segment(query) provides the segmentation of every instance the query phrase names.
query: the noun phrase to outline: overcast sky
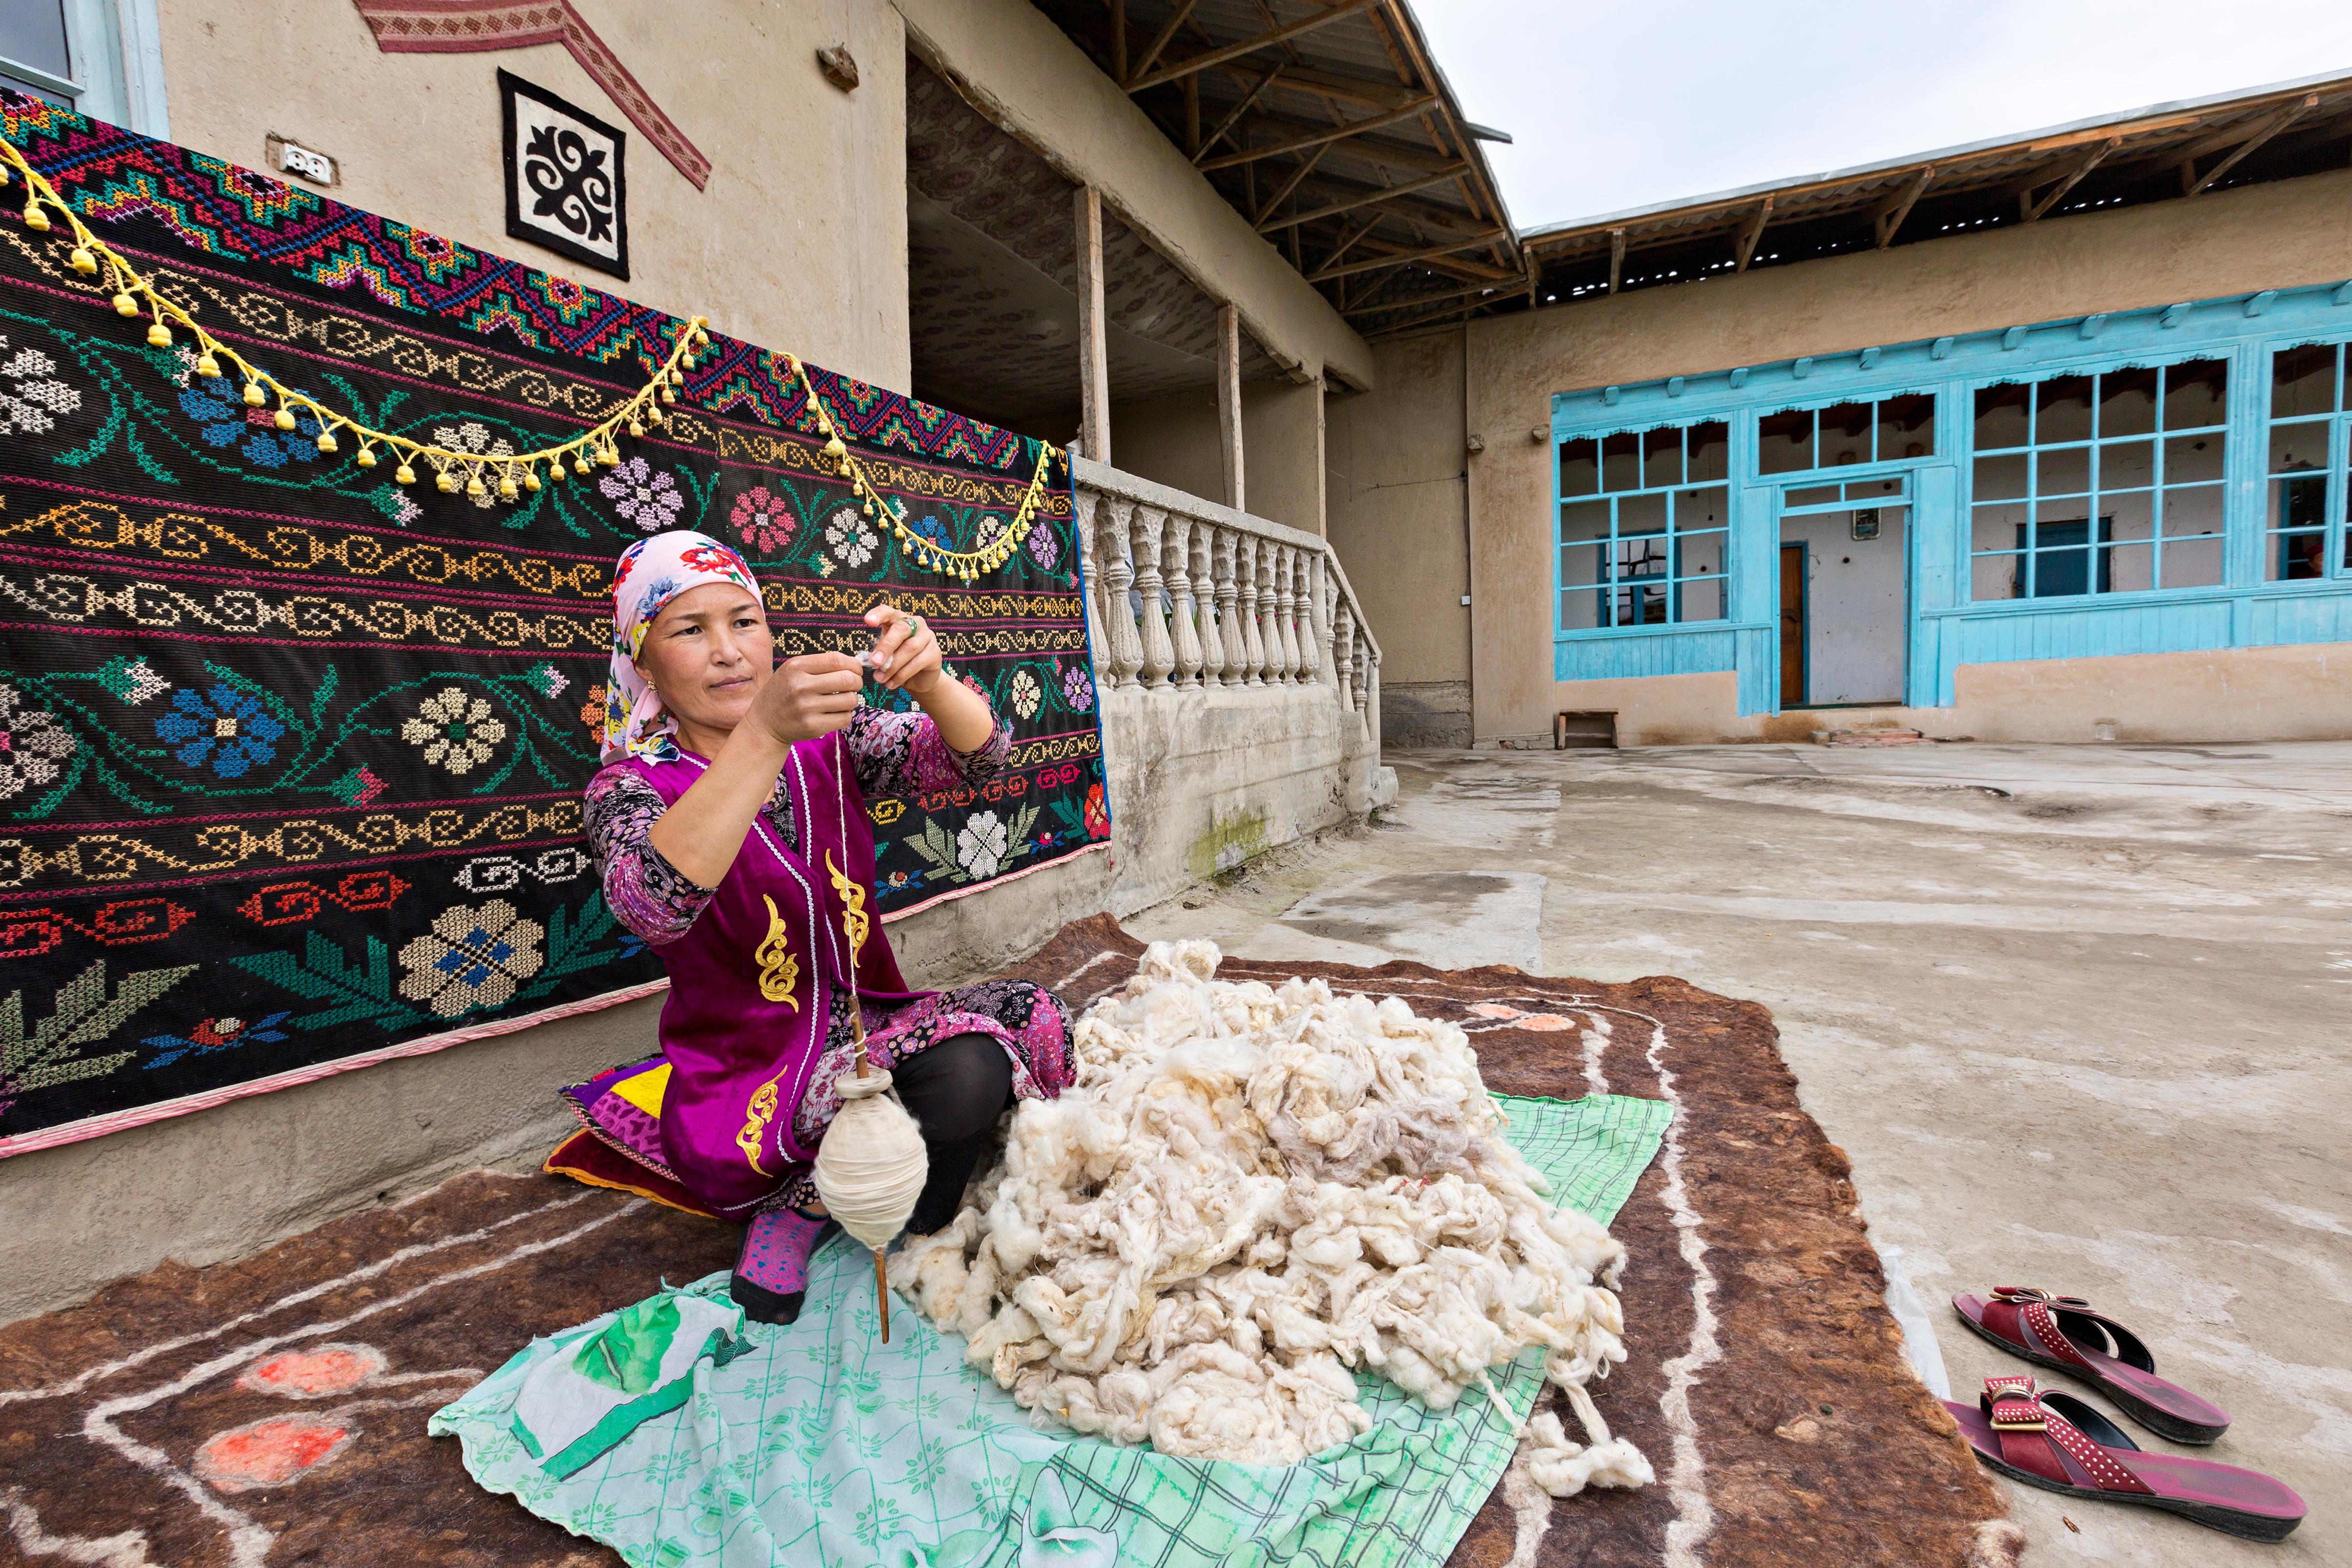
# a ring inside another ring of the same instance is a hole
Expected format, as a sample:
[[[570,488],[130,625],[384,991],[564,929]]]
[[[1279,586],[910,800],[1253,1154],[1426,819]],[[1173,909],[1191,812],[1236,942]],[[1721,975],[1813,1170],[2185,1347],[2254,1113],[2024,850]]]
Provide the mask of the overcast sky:
[[[1841,166],[1850,166],[2172,99],[2205,96],[2352,67],[2352,7],[2338,0],[1965,0],[1886,7],[1709,0],[1632,5],[1604,0],[1416,0],[1415,11],[1469,119],[1512,132],[1516,145],[1486,147],[1516,225],[1525,228]]]

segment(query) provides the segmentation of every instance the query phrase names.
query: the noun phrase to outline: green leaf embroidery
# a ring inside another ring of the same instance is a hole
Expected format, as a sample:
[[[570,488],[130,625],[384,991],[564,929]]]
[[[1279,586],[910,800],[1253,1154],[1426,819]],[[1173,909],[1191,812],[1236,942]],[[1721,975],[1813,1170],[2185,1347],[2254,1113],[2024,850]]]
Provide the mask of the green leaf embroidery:
[[[103,959],[94,963],[57,992],[54,1011],[28,1035],[24,1023],[23,992],[13,992],[0,1007],[0,1079],[20,1093],[106,1075],[134,1057],[135,1051],[81,1055],[69,1048],[103,1042],[129,1017],[196,970],[191,966],[137,972],[126,976],[110,998]]]

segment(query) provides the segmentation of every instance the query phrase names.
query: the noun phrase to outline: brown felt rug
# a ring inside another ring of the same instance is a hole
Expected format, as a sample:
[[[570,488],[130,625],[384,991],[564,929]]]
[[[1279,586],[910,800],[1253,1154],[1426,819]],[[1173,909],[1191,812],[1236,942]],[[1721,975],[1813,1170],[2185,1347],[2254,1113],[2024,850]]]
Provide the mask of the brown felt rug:
[[[173,1264],[110,1287],[85,1306],[0,1329],[0,1563],[171,1568],[610,1568],[617,1558],[474,1486],[453,1442],[425,1437],[425,1417],[537,1335],[731,1263],[734,1228],[561,1179],[476,1174],[404,1205],[339,1220],[241,1262],[194,1270]],[[1799,1106],[1767,1012],[1664,977],[1608,987],[1496,969],[1230,963],[1232,977],[1324,974],[1339,987],[1394,994],[1473,1030],[1486,1082],[1497,1091],[1570,1098],[1593,1088],[1676,1102],[1676,1127],[1612,1228],[1633,1253],[1622,1285],[1631,1358],[1594,1391],[1609,1421],[1650,1455],[1661,1479],[1653,1489],[1553,1500],[1507,1475],[1453,1554],[1452,1568],[1601,1568],[1605,1565],[2011,1564],[2017,1550],[1998,1498],[1904,1360],[1843,1156]],[[1019,970],[1082,1004],[1121,982],[1140,946],[1104,917],[1072,925]]]

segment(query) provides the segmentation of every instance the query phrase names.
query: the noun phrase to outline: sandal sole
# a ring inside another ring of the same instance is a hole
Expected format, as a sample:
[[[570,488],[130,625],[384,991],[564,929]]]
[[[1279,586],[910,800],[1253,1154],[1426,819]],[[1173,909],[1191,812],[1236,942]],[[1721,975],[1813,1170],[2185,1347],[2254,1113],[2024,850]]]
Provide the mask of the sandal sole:
[[[2101,1379],[2085,1375],[2082,1369],[2007,1340],[1956,1309],[1955,1314],[1978,1337],[2011,1354],[2067,1376],[2105,1395],[2138,1424],[2168,1440],[2189,1446],[2211,1446],[2229,1428],[2207,1427],[2186,1422],[2165,1412],[2128,1390]]]
[[[1970,1444],[1970,1452],[1985,1466],[2018,1482],[2074,1499],[2139,1505],[2176,1513],[2201,1525],[2235,1537],[2266,1542],[2283,1542],[2302,1521],[2301,1517],[2282,1520],[2154,1495],[2098,1490],[2057,1483],[1987,1455]]]

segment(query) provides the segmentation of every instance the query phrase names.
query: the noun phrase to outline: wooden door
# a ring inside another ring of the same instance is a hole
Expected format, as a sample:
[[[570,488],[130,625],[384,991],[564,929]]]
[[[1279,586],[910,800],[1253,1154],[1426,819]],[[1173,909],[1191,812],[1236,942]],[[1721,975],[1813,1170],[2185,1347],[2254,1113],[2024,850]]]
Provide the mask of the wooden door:
[[[1807,547],[1801,543],[1781,545],[1780,559],[1780,706],[1784,708],[1802,706],[1806,699],[1806,663],[1807,643],[1806,605]]]

